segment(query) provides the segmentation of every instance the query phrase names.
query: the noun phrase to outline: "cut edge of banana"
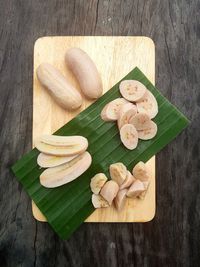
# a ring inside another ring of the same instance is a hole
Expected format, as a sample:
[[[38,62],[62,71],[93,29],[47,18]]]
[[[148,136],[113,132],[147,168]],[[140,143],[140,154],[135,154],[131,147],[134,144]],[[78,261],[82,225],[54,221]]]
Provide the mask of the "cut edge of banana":
[[[106,104],[101,113],[101,119],[107,122],[110,121],[117,121],[120,137],[122,143],[127,149],[132,150],[136,148],[138,144],[139,139],[144,140],[149,140],[155,137],[158,129],[156,123],[152,120],[158,113],[158,105],[156,99],[152,93],[140,82],[136,80],[123,80],[119,86],[119,90],[123,98],[118,98]]]
[[[105,174],[101,173],[97,173],[94,177],[91,178],[90,187],[92,193],[92,203],[95,208],[106,208],[110,207],[114,203],[115,208],[118,212],[122,211],[126,203],[126,199],[129,198],[144,200],[149,187],[151,178],[151,174],[145,163],[141,161],[136,164],[133,168],[132,173],[128,170],[124,164],[120,162],[115,163],[110,165],[109,169],[111,180],[108,180]]]

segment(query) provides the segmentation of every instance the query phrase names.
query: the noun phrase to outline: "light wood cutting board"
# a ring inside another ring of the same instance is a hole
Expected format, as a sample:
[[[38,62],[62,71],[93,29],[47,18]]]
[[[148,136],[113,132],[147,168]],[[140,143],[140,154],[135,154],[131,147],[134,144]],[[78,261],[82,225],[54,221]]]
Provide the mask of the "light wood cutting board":
[[[47,62],[53,65],[59,69],[75,87],[79,89],[79,86],[75,78],[67,68],[64,61],[64,55],[67,49],[71,47],[79,47],[88,53],[95,63],[102,77],[104,92],[108,90],[136,66],[140,68],[143,73],[149,78],[152,83],[155,83],[155,47],[153,41],[147,37],[113,37],[85,36],[59,37],[42,37],[37,40],[34,47],[34,66],[33,99],[33,148],[35,139],[43,134],[51,134],[66,123],[91,104],[93,101],[86,100],[83,95],[84,102],[81,108],[74,112],[70,112],[66,111],[57,105],[52,98],[40,84],[36,76],[36,68],[43,62]],[[113,207],[96,210],[85,222],[144,222],[149,221],[155,216],[155,156],[147,163],[151,173],[151,182],[148,191],[144,200],[127,199],[126,206],[121,212],[117,212]],[[33,214],[36,219],[40,221],[45,221],[45,218],[33,202]]]

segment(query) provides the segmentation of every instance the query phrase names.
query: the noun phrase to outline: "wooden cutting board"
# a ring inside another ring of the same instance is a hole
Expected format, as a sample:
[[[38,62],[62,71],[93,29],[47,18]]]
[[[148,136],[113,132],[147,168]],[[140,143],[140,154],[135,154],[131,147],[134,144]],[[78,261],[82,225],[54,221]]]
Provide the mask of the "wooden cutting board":
[[[79,47],[88,53],[95,63],[102,77],[104,92],[108,90],[136,66],[140,68],[142,72],[146,75],[153,84],[155,83],[155,47],[153,41],[147,37],[118,37],[106,36],[102,37],[98,36],[78,36],[56,37],[42,37],[37,40],[34,47],[34,60],[33,103],[33,148],[35,139],[43,134],[51,134],[70,120],[92,103],[83,96],[84,101],[82,107],[78,110],[74,112],[70,112],[66,111],[60,107],[40,84],[36,76],[36,68],[43,62],[47,62],[53,65],[59,69],[75,87],[79,89],[79,86],[75,78],[67,68],[64,61],[64,55],[67,49],[73,47]],[[155,216],[155,156],[147,163],[151,173],[151,182],[148,191],[144,200],[131,199],[127,199],[126,206],[121,212],[117,212],[113,207],[96,210],[85,222],[144,222],[149,221]],[[33,214],[36,219],[40,221],[45,221],[45,218],[33,202]]]

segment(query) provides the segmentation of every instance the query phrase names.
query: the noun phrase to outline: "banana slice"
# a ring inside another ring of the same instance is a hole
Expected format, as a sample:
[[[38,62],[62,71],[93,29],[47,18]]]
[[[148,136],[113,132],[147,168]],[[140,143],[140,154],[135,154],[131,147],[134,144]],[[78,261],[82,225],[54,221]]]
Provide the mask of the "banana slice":
[[[37,161],[37,163],[40,167],[45,168],[53,167],[58,166],[64,163],[66,163],[70,161],[79,155],[67,156],[69,157],[61,156],[54,156],[42,153],[41,152],[38,156]]]
[[[108,179],[104,173],[99,173],[95,175],[91,180],[90,185],[91,191],[95,194],[99,194],[99,193],[101,189]]]
[[[157,133],[157,126],[155,122],[151,121],[150,122],[149,128],[144,130],[140,130],[138,131],[138,135],[139,139],[143,140],[147,140],[151,139],[155,137]]]
[[[145,188],[143,182],[139,181],[141,180],[136,180],[131,186],[128,190],[127,195],[126,193],[127,197],[135,198],[138,197],[141,193],[145,191]]]
[[[111,180],[109,180],[109,181],[105,183],[100,192],[100,194],[109,204],[110,205],[111,205],[119,190],[119,186],[115,181]]]
[[[148,181],[150,178],[150,173],[146,166],[144,162],[141,161],[137,163],[134,167],[132,171],[133,176],[137,179],[138,179],[142,181]]]
[[[40,140],[40,141],[46,144],[54,146],[71,146],[76,145],[82,142],[86,142],[88,140],[85,137],[81,136],[66,136],[48,135],[43,135],[39,138]]]
[[[134,126],[131,124],[124,124],[120,130],[120,137],[122,142],[127,149],[132,150],[136,148],[138,143],[138,133]]]
[[[40,176],[40,182],[44,187],[51,188],[57,187],[63,185],[72,181],[79,177],[82,174],[90,167],[92,160],[91,155],[87,151],[68,162],[59,166],[46,169]]]
[[[121,190],[127,188],[129,188],[134,181],[136,180],[133,176],[130,171],[127,171],[127,175],[125,181],[121,184],[120,189]]]
[[[117,195],[115,199],[114,200],[115,206],[118,211],[122,210],[122,209],[125,205],[126,199],[126,195],[128,190],[126,189],[122,189],[124,190],[120,190]]]
[[[129,102],[123,98],[118,98],[108,103],[103,109],[101,113],[101,118],[105,121],[114,121],[118,119],[118,118],[120,107],[124,104]]]
[[[144,97],[139,101],[136,103],[137,109],[139,113],[143,113],[143,112],[148,114],[151,119],[155,117],[157,115],[158,111],[158,105],[156,99],[152,93],[148,90],[147,90]]]
[[[88,146],[88,142],[86,138],[81,136],[63,136],[45,135],[35,141],[35,146],[39,151],[44,153],[46,154],[60,156],[71,156],[82,153],[86,150]]]
[[[122,185],[122,184],[125,180],[127,176],[127,170],[126,166],[122,163],[113,163],[115,164],[111,164],[109,168],[110,175],[112,180],[116,182],[119,186]]]
[[[138,197],[143,200],[145,197],[150,184],[150,181],[143,181],[143,186],[144,184],[145,191],[141,193]]]
[[[100,195],[92,194],[92,203],[95,209],[96,208],[102,208],[109,207],[109,203]]]
[[[147,129],[151,127],[151,120],[149,116],[145,113],[137,113],[136,115],[131,118],[129,123],[134,125],[137,131],[138,130],[143,130]]]
[[[146,92],[146,87],[140,82],[136,80],[125,80],[121,82],[119,86],[120,92],[124,98],[128,100],[128,101],[135,102],[141,100],[144,96]]]
[[[135,116],[137,113],[137,109],[135,105],[131,103],[127,103],[123,105],[122,105],[119,111],[118,125],[119,129],[125,124],[128,124],[131,118]]]

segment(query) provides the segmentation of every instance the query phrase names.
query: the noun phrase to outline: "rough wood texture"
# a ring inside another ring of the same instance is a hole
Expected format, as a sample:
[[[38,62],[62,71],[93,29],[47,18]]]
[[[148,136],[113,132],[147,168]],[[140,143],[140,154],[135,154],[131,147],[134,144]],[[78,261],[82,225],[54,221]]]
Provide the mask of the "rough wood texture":
[[[200,106],[199,76],[200,40],[199,12],[200,4],[199,0],[188,1],[184,0],[164,1],[158,0],[122,1],[118,0],[56,1],[39,1],[1,0],[0,17],[0,121],[1,125],[0,134],[0,174],[0,266],[14,267],[19,266],[77,266],[148,266],[152,267],[163,266],[188,266],[195,267],[200,265],[200,199],[199,195],[200,189],[200,141],[199,128]],[[156,84],[166,96],[186,114],[191,120],[191,125],[172,143],[157,156],[157,211],[155,219],[147,224],[84,224],[72,237],[69,241],[60,241],[47,224],[38,223],[31,216],[31,201],[8,169],[20,156],[31,148],[32,121],[32,55],[34,42],[38,37],[46,35],[143,35],[151,37],[156,45]]]
[[[51,64],[61,71],[72,85],[80,90],[78,83],[71,71],[66,67],[65,58],[66,50],[72,47],[79,47],[88,53],[95,63],[102,78],[104,93],[108,90],[135,67],[138,66],[154,84],[155,80],[155,48],[154,44],[150,38],[142,37],[89,37],[77,36],[75,37],[49,37],[39,38],[36,42],[34,48],[34,57],[33,108],[33,140],[44,134],[51,134],[61,127],[93,102],[88,100],[83,96],[83,103],[82,107],[74,112],[67,111],[60,107],[48,93],[46,89],[39,83],[36,73],[36,70],[42,62],[47,62]],[[155,214],[155,156],[148,162],[148,166],[151,173],[151,182],[146,196],[144,200],[134,199],[128,198],[125,207],[121,212],[117,212],[113,206],[106,209],[98,209],[85,221],[90,222],[144,222],[152,220]],[[37,213],[37,209],[33,209],[35,217],[40,220],[44,218],[41,217],[41,212]],[[124,58],[126,58],[126,64],[124,64]]]

